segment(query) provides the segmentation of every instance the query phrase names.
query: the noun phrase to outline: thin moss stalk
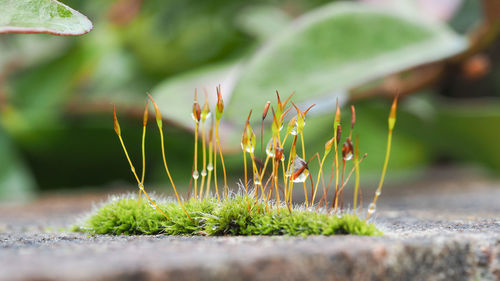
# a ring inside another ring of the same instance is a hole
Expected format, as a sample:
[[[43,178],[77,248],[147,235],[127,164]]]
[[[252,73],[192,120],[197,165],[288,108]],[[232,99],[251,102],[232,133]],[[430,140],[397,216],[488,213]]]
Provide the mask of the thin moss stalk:
[[[374,198],[368,209],[368,214],[363,222],[355,215],[349,215],[344,208],[343,193],[352,175],[356,172],[356,181],[354,185],[354,210],[358,210],[359,178],[360,165],[366,156],[366,152],[360,159],[359,137],[356,137],[355,146],[351,142],[356,117],[354,106],[351,106],[351,130],[340,147],[342,129],[338,100],[333,125],[335,135],[326,143],[322,158],[317,152],[306,162],[306,147],[304,130],[306,115],[314,105],[303,112],[291,101],[292,106],[285,107],[293,94],[283,103],[277,91],[277,104],[276,109],[267,102],[261,120],[261,149],[263,145],[263,123],[270,107],[273,115],[271,126],[272,136],[266,147],[267,158],[260,171],[254,154],[257,138],[251,126],[252,110],[248,116],[242,133],[241,146],[243,154],[244,182],[240,187],[245,193],[238,195],[231,195],[227,184],[227,178],[220,138],[220,123],[224,108],[220,86],[216,90],[217,97],[214,118],[208,118],[211,114],[206,96],[203,111],[198,103],[195,91],[192,113],[194,124],[194,145],[193,172],[191,178],[194,182],[193,197],[184,202],[176,187],[166,161],[165,138],[163,132],[162,114],[151,96],[149,98],[154,106],[160,137],[163,164],[175,194],[176,201],[155,201],[149,196],[144,187],[145,173],[145,141],[148,116],[148,102],[144,111],[142,145],[142,175],[139,179],[124,143],[114,107],[114,128],[139,189],[139,193],[136,198],[129,197],[111,202],[95,212],[79,229],[92,233],[125,234],[149,234],[162,233],[174,235],[304,235],[315,234],[328,235],[345,233],[351,234],[374,235],[380,233],[366,222],[375,211],[374,207],[380,194],[388,166],[394,126],[396,121],[397,97],[394,101],[388,119],[389,130],[385,159],[380,181]],[[332,149],[335,153],[332,166],[332,176],[327,186],[322,172],[324,164]],[[294,183],[303,183],[305,199],[299,207],[294,207],[293,194]],[[202,178],[198,187],[198,143],[200,122],[202,143]],[[220,157],[224,178],[223,196],[220,195],[217,178],[217,161]],[[316,157],[319,162],[316,185],[308,163]],[[294,107],[298,113],[289,120],[286,132],[281,132],[286,114]],[[317,192],[321,178],[323,183],[323,197],[316,203]],[[335,193],[331,203],[328,197],[328,191],[333,182]],[[214,175],[215,197],[210,192],[212,170]],[[248,154],[251,160],[252,178],[250,182],[248,172]],[[347,162],[353,159],[354,163],[346,177]],[[300,141],[301,157],[297,154],[297,141]],[[289,135],[293,135],[293,140],[290,145],[286,142]],[[311,189],[309,196],[306,182],[309,178]],[[206,121],[209,120],[209,130],[207,138],[206,132]],[[140,201],[143,193],[149,201]],[[288,150],[287,166],[285,164],[285,154]],[[250,183],[253,183],[254,193],[250,189]],[[268,177],[264,185],[264,177],[267,173]],[[272,167],[271,171],[267,171],[268,165]],[[208,161],[207,158],[207,140],[208,139]],[[338,159],[341,152],[342,162]]]
[[[382,188],[387,170],[388,165],[390,156],[392,141],[393,130],[396,122],[396,117],[398,97],[397,95],[392,104],[390,113],[388,119],[388,134],[386,152],[383,168],[380,180],[373,200],[370,204],[368,208],[368,213],[366,219],[367,221],[375,211],[376,207],[377,200],[381,194]]]

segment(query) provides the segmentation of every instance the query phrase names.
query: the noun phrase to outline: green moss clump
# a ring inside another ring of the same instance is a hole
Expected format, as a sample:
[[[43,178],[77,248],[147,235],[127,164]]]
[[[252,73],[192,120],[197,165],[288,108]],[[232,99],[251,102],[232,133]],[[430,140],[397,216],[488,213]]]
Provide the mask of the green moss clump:
[[[168,220],[145,200],[139,201],[130,197],[112,200],[98,209],[82,223],[73,227],[73,231],[83,232],[92,234],[131,235],[150,235],[154,234],[177,235],[208,235],[212,236],[231,235],[284,235],[293,236],[350,234],[371,236],[383,234],[373,224],[369,224],[354,215],[346,214],[340,217],[298,209],[294,209],[290,213],[287,208],[274,209],[267,213],[265,204],[257,200],[243,196],[235,196],[219,204],[214,198],[204,199],[200,201],[192,199],[186,202],[184,206],[192,220],[185,215],[179,204],[172,202],[157,202],[158,206],[171,218]]]

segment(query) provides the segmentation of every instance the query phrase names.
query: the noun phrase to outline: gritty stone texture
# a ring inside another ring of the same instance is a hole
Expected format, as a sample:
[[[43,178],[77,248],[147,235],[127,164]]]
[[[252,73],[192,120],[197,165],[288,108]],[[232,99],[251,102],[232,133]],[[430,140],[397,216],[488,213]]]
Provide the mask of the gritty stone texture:
[[[81,213],[90,209],[92,201],[99,200],[99,196],[55,197],[51,196],[26,206],[0,206],[0,280],[322,280],[500,280],[500,185],[492,182],[462,182],[438,188],[428,185],[403,189],[386,189],[373,222],[386,234],[381,237],[336,236],[332,237],[185,237],[151,236],[90,236],[83,234],[55,232],[61,227],[70,225]]]
[[[494,238],[481,235],[452,235],[421,238],[363,237],[348,236],[295,238],[277,237],[189,237],[145,236],[140,237],[120,236],[100,236],[90,237],[79,234],[2,234],[1,238],[0,265],[0,280],[479,280],[498,280],[499,245],[500,235]]]

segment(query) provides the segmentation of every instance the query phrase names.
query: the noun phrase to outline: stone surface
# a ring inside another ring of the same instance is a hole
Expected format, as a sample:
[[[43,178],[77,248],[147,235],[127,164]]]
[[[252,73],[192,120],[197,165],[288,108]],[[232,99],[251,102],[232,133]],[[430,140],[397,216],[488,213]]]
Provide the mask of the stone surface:
[[[81,234],[55,232],[61,227],[70,225],[83,212],[90,210],[92,202],[102,199],[102,195],[47,197],[26,206],[0,206],[0,280],[323,280],[500,280],[500,184],[495,182],[469,181],[460,180],[455,182],[434,182],[402,189],[385,189],[373,222],[386,233],[383,237],[364,237],[346,236],[324,237],[179,237],[155,236],[89,236]]]

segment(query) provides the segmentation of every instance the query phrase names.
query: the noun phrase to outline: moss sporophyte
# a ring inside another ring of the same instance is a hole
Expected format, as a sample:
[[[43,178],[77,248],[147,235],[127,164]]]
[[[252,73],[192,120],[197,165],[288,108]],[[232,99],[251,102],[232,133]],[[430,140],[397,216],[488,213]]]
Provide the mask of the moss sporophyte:
[[[375,211],[377,201],[381,193],[390,155],[393,129],[396,121],[397,97],[393,101],[388,120],[388,138],[382,174],[373,199],[364,215],[359,204],[360,166],[367,155],[360,156],[359,137],[352,138],[356,120],[355,108],[351,105],[351,124],[349,133],[341,145],[342,132],[340,110],[338,102],[334,116],[332,137],[326,141],[322,157],[318,152],[307,158],[304,140],[304,130],[307,114],[314,105],[303,111],[291,101],[292,94],[283,103],[277,91],[277,104],[266,103],[261,119],[260,137],[261,153],[260,159],[256,159],[255,150],[257,137],[251,125],[252,111],[248,114],[242,133],[241,146],[243,155],[244,181],[239,192],[232,193],[228,188],[226,171],[219,134],[219,128],[224,109],[220,85],[216,89],[217,101],[214,115],[208,104],[208,94],[205,90],[205,101],[202,108],[198,103],[198,96],[195,90],[192,112],[195,128],[193,169],[188,200],[183,200],[174,183],[167,162],[161,112],[153,99],[149,96],[156,114],[156,120],[160,135],[163,164],[175,195],[175,200],[166,198],[153,200],[144,187],[145,167],[145,142],[149,103],[146,102],[143,121],[142,150],[142,173],[139,177],[127,151],[114,106],[114,128],[139,189],[138,195],[126,195],[114,198],[97,209],[73,230],[97,234],[229,235],[332,235],[336,234],[381,235],[380,231],[368,221]],[[343,192],[353,173],[355,174],[353,209],[349,211],[344,206]],[[266,158],[262,158],[264,122],[267,116],[271,116],[271,137],[265,147]],[[295,182],[303,185],[304,201],[300,204],[293,200],[293,189]],[[332,176],[325,182],[323,170],[326,161],[330,156],[332,161]],[[316,157],[320,167],[313,175],[308,165]],[[219,188],[217,177],[220,172],[218,165],[222,167],[225,188]],[[295,113],[283,131],[285,117],[293,108]],[[200,125],[202,146],[200,160],[198,145]],[[347,162],[353,163],[346,172]],[[201,179],[198,185],[200,174],[197,167],[201,167]],[[318,192],[320,182],[322,182],[322,190]],[[296,152],[299,144],[300,152]]]

